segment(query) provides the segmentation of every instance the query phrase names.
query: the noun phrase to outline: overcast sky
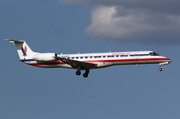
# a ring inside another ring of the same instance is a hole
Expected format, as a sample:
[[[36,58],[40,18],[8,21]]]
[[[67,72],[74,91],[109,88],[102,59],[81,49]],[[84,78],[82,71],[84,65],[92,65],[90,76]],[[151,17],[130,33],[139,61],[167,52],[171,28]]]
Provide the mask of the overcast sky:
[[[175,0],[146,0],[146,2],[139,0],[50,0],[32,0],[28,1],[22,0],[0,0],[0,51],[1,55],[0,70],[0,119],[94,119],[180,119],[180,85],[179,64],[180,58],[179,54],[180,48],[180,25],[179,1]],[[38,52],[69,53],[79,53],[108,52],[138,51],[151,50],[169,58],[173,61],[170,65],[162,66],[163,72],[158,71],[159,65],[141,65],[115,66],[101,69],[91,70],[88,78],[86,79],[82,76],[76,76],[76,70],[59,68],[47,69],[29,66],[20,62],[15,46],[4,39],[25,40],[32,50]]]

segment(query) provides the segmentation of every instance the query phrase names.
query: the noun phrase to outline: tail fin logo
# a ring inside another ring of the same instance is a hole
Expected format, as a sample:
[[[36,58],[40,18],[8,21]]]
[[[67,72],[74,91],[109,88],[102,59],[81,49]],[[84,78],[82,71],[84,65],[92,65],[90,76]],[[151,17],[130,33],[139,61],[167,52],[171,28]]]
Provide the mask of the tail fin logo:
[[[23,46],[21,49],[23,53],[23,56],[27,56],[26,52],[27,54],[27,47],[25,46],[23,50]]]

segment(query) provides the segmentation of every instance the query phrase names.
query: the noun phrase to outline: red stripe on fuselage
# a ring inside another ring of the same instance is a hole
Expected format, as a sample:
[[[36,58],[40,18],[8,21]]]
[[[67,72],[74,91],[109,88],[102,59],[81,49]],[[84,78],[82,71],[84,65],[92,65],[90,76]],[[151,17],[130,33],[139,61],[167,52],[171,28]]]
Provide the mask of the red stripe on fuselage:
[[[134,61],[132,62],[137,61],[172,61],[170,59],[166,58],[146,58],[142,59],[123,59],[109,60],[97,60],[87,61],[83,61],[86,62],[93,63],[98,62],[96,63],[101,62],[130,62]]]
[[[44,65],[56,65],[61,64],[65,64],[67,63],[59,62],[50,62],[46,63],[29,63],[27,64],[35,66]]]
[[[113,62],[126,62],[130,63],[135,61],[139,62],[137,61],[167,61],[171,62],[172,61],[168,58],[148,58],[140,59],[134,58],[136,59],[117,59],[111,60],[113,59],[109,60],[96,60],[86,61],[81,61],[83,62],[94,63],[98,63]],[[46,65],[54,65],[63,64],[67,64],[63,62],[50,62],[46,63],[42,62],[43,63],[29,63],[27,64],[35,66]]]

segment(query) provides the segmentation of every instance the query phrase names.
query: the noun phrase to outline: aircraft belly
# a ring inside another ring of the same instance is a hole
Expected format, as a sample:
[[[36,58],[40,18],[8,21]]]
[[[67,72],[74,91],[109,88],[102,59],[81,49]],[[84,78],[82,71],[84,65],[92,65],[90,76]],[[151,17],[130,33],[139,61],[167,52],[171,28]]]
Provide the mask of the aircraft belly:
[[[71,68],[72,70],[72,67],[66,64],[61,64],[57,65],[40,65],[36,67],[47,68]]]
[[[30,65],[43,68],[73,68],[69,65],[64,63],[58,62],[38,62],[34,61],[32,62],[23,62],[25,63],[29,65]]]

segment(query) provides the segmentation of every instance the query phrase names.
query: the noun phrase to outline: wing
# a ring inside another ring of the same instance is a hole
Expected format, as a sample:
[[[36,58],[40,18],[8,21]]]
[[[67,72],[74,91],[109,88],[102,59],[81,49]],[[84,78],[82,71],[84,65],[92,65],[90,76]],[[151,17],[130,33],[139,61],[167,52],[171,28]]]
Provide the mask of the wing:
[[[80,61],[69,59],[63,57],[55,56],[55,58],[60,60],[65,63],[71,65],[72,68],[77,68],[79,66],[83,67],[81,68],[84,69],[90,69],[98,67],[97,66],[97,64],[90,63],[86,62]]]

